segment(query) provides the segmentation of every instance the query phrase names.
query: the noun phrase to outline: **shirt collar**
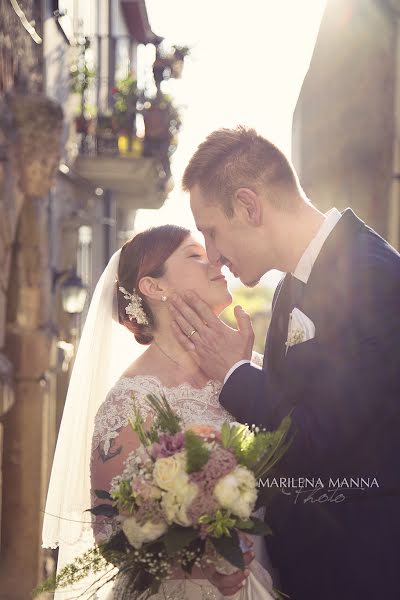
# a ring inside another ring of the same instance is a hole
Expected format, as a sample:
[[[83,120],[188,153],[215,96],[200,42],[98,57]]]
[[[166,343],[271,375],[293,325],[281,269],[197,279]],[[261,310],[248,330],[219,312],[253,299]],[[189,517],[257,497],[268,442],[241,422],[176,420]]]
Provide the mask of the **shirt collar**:
[[[340,219],[342,215],[336,208],[333,208],[324,215],[324,220],[319,230],[306,249],[299,261],[293,273],[293,276],[306,284],[311,273],[312,268],[326,240]]]

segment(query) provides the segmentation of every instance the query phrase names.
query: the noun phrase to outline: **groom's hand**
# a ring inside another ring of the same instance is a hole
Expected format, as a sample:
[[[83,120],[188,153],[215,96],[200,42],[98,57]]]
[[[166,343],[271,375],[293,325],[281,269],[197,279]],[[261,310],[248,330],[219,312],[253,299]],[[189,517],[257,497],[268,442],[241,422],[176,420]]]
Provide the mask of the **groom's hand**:
[[[195,292],[190,291],[185,293],[184,298],[176,294],[172,297],[169,307],[173,319],[172,326],[178,340],[187,351],[193,354],[200,367],[210,378],[223,382],[226,375],[232,366],[241,360],[251,360],[252,351],[254,340],[254,333],[249,315],[240,306],[236,306],[234,312],[237,323],[238,329],[233,329],[221,321],[212,311],[208,304],[203,301]]]

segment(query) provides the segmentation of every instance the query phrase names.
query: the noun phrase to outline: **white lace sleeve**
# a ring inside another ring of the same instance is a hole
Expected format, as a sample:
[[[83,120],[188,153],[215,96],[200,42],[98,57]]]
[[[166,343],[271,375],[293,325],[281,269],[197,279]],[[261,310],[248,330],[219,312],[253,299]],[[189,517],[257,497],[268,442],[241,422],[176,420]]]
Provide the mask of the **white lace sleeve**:
[[[154,389],[149,390],[145,380],[138,381],[129,379],[129,385],[125,385],[126,380],[121,380],[111,389],[96,416],[92,441],[91,464],[91,493],[92,507],[104,502],[96,496],[94,490],[110,490],[112,479],[122,474],[129,456],[140,444],[138,436],[130,427],[129,419],[134,416],[135,407],[139,409],[144,420],[149,424],[149,418],[152,414],[151,409],[145,398],[151,390],[154,394]],[[108,540],[116,530],[116,523],[103,517],[92,517],[92,526],[97,544]]]
[[[107,396],[96,415],[92,445],[93,450],[100,446],[105,455],[108,455],[113,442],[117,437],[120,430],[129,424],[129,419],[134,416],[135,407],[139,409],[145,420],[151,411],[151,408],[146,400],[147,394],[155,393],[154,385],[150,382],[149,378],[143,377],[136,377],[132,379],[121,378],[110,391]]]
[[[257,352],[253,351],[252,353],[252,357],[251,362],[262,368],[263,367],[263,363],[264,357],[263,355]]]

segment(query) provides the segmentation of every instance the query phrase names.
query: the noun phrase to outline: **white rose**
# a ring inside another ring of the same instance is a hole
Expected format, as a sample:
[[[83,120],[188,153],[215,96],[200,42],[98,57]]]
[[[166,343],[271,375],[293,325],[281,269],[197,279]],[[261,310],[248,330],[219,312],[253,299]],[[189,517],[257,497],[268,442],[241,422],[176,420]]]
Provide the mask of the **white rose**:
[[[189,482],[175,490],[166,492],[163,496],[161,504],[168,522],[170,523],[174,522],[182,526],[190,526],[192,523],[187,514],[187,510],[194,499],[197,495],[198,491],[198,486],[193,483]]]
[[[188,476],[186,472],[186,454],[182,452],[166,458],[159,458],[155,463],[153,473],[153,479],[158,486],[164,490],[168,491],[178,489],[183,486],[188,482]]]
[[[147,522],[141,526],[134,517],[127,517],[122,524],[122,529],[129,542],[134,548],[139,549],[143,543],[155,540],[164,534],[167,529],[167,525],[164,521],[159,523]]]
[[[249,518],[254,508],[257,496],[256,480],[252,472],[246,468],[238,465],[233,471],[218,481],[214,489],[214,494],[222,508],[226,508],[239,517],[244,519]]]

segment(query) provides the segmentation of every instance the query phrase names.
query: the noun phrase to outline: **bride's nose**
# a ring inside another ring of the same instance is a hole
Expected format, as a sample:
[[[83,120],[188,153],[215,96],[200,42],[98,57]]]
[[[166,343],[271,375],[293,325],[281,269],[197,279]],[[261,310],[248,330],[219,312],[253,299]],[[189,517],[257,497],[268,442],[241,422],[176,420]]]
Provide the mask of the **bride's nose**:
[[[221,276],[222,275],[221,268],[222,267],[216,268],[215,267],[215,266],[210,263],[208,263],[208,271],[209,279],[212,280]]]

